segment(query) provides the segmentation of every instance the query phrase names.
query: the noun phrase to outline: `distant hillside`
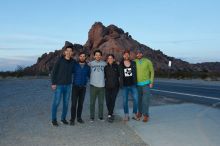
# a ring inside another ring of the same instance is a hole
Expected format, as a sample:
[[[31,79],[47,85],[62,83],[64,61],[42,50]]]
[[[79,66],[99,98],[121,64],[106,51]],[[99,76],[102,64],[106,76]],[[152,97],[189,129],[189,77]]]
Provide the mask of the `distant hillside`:
[[[220,63],[211,63],[191,64],[185,61],[168,56],[164,54],[159,50],[154,50],[149,47],[145,45],[140,43],[132,38],[132,37],[128,32],[124,32],[124,30],[114,25],[110,25],[106,27],[100,22],[95,22],[92,26],[88,33],[88,39],[84,45],[74,44],[74,49],[76,53],[82,50],[86,51],[90,56],[90,61],[93,56],[92,52],[96,49],[100,49],[103,53],[104,58],[106,54],[111,53],[115,55],[117,61],[120,61],[122,58],[122,53],[128,48],[131,52],[131,57],[135,59],[135,52],[138,48],[142,48],[144,51],[144,56],[145,56],[152,60],[153,64],[154,64],[155,70],[158,75],[167,75],[168,69],[172,75],[176,74],[181,72],[190,74],[194,72],[196,73],[205,71],[206,73],[213,72],[220,74]],[[49,71],[52,70],[53,66],[57,59],[61,54],[61,49],[55,51],[48,54],[44,54],[38,58],[37,63],[25,69],[26,72],[30,74],[48,74]],[[169,70],[168,65],[169,60],[172,61],[172,68]]]

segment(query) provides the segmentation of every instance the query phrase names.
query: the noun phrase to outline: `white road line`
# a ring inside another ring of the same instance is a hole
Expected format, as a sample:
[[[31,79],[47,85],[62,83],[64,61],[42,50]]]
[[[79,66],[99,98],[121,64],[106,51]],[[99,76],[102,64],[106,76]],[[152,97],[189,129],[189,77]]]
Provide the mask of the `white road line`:
[[[172,83],[173,84],[169,84],[169,86],[174,86],[183,87],[187,87],[191,88],[191,87],[200,89],[213,90],[219,90],[220,88],[210,87],[202,87],[201,85],[195,84],[186,85],[186,84]],[[167,83],[163,82],[158,82],[156,83],[160,84],[163,83],[161,84],[166,84],[167,86]]]
[[[205,96],[192,94],[177,92],[168,91],[164,90],[152,89],[150,90],[155,91],[156,91],[168,93],[176,94],[190,96],[198,97],[203,98],[216,100],[220,101],[220,98]]]

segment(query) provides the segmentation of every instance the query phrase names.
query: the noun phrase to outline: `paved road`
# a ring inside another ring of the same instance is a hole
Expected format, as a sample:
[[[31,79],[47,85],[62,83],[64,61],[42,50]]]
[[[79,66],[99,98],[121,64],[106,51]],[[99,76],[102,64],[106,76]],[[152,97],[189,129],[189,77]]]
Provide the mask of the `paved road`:
[[[155,83],[154,87],[152,90],[152,94],[154,95],[158,95],[170,98],[173,98],[182,99],[182,100],[196,103],[200,103],[205,104],[219,106],[220,102],[220,82],[216,82],[200,81],[188,80],[186,83],[186,81],[166,80],[156,80]]]

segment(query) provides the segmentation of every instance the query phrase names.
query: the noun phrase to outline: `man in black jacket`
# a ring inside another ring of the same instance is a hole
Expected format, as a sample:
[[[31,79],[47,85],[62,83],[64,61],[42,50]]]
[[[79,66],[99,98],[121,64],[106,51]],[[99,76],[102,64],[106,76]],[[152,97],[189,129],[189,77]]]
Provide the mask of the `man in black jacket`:
[[[114,55],[112,54],[108,54],[107,57],[107,67],[106,65],[104,69],[105,77],[105,89],[106,103],[108,111],[108,120],[109,122],[113,122],[114,121],[114,117],[113,113],[115,105],[115,101],[119,90],[119,80],[120,74],[119,67],[115,62]]]
[[[130,118],[129,117],[128,99],[129,91],[132,95],[133,99],[133,114],[134,114],[132,118],[133,119],[137,120],[137,114],[138,98],[138,94],[136,86],[137,81],[136,72],[136,64],[134,61],[130,60],[130,51],[126,49],[123,55],[123,59],[121,63],[120,64],[120,85],[122,88],[123,93],[123,97],[124,115],[125,113],[124,122],[129,121]]]
[[[67,41],[66,40],[65,45],[63,48],[63,56],[60,57],[56,63],[53,69],[52,74],[52,79],[51,77],[52,83],[51,87],[53,91],[54,89],[54,97],[52,105],[52,125],[54,126],[58,126],[57,119],[57,109],[60,103],[62,97],[63,99],[63,108],[62,112],[61,121],[63,124],[68,124],[67,120],[66,122],[66,117],[68,109],[68,104],[71,91],[71,87],[72,77],[73,66],[74,60],[72,59],[73,51],[73,44]]]

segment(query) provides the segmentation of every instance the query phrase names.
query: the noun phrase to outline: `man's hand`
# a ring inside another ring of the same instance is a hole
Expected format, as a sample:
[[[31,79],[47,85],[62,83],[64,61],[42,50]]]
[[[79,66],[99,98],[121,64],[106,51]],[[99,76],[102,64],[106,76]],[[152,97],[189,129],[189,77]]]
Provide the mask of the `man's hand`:
[[[153,84],[150,84],[149,87],[152,88],[153,88]]]
[[[56,85],[51,85],[52,90],[55,90],[56,89]]]

